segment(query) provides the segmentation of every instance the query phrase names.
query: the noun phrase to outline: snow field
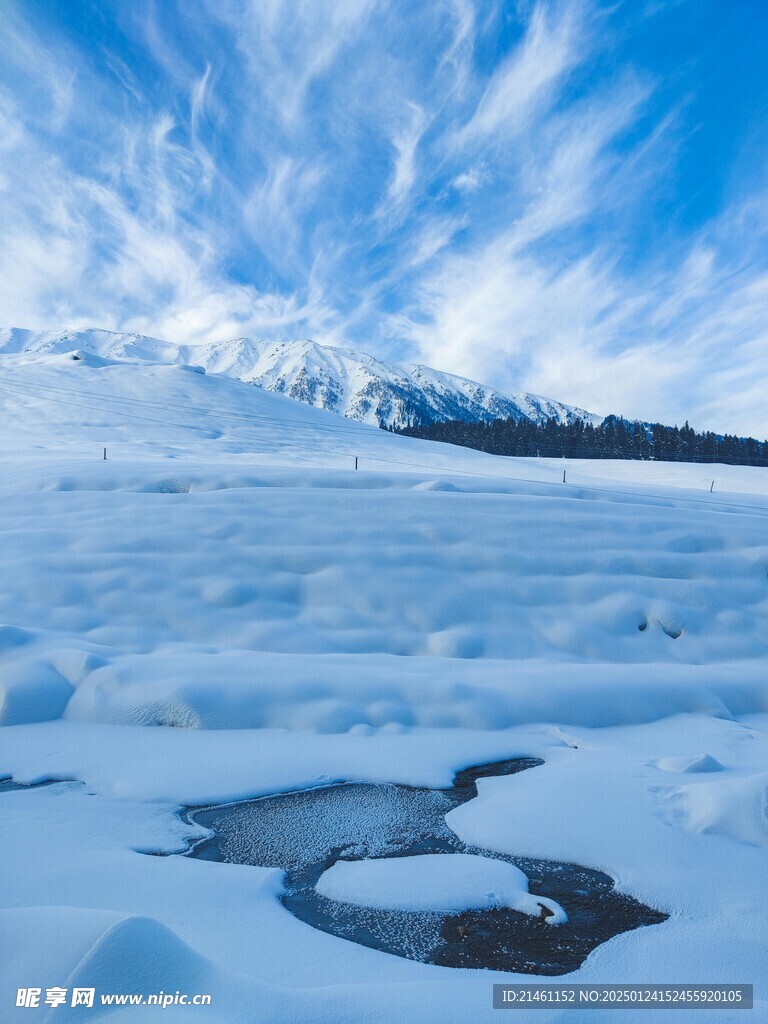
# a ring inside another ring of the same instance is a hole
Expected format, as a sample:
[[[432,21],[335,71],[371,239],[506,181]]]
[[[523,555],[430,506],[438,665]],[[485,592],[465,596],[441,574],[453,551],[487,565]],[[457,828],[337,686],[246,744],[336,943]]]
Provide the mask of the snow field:
[[[721,1011],[717,1021],[759,1022],[766,1016],[768,888],[766,861],[768,473],[731,467],[568,462],[566,486],[559,461],[503,459],[395,437],[229,380],[174,367],[62,356],[4,356],[0,406],[6,427],[0,447],[0,683],[5,729],[0,731],[0,779],[75,781],[0,793],[5,841],[0,858],[0,923],[12,952],[0,966],[4,1007],[19,984],[95,983],[107,990],[212,990],[215,1010],[163,1010],[186,1021],[356,1022],[425,1021],[491,1021],[490,984],[522,977],[438,968],[381,954],[308,928],[279,905],[282,871],[145,854],[182,852],[201,833],[178,817],[181,809],[346,780],[447,787],[459,767],[517,756],[543,757],[547,764],[514,776],[480,781],[478,797],[447,814],[447,825],[464,840],[498,852],[578,863],[610,873],[620,889],[671,915],[664,924],[623,934],[598,947],[569,981],[754,982],[756,1011]],[[466,900],[472,876],[465,872],[452,891]],[[75,1012],[56,1008],[56,1021],[76,1020]],[[681,1024],[697,1022],[696,1012],[678,1011]],[[135,1008],[108,1018],[136,1022]],[[539,1011],[542,1024],[559,1019],[556,1012]],[[625,1024],[649,1019],[627,1010]]]
[[[15,356],[27,390],[0,389],[7,418],[18,427],[5,438],[1,576],[14,584],[0,591],[0,622],[6,621],[3,719],[7,723],[59,718],[216,728],[281,726],[326,731],[419,725],[491,728],[542,717],[610,724],[684,711],[739,713],[762,709],[768,599],[767,500],[758,495],[766,474],[727,467],[734,485],[756,487],[755,494],[710,495],[678,486],[712,468],[613,463],[567,466],[575,485],[552,484],[553,466],[545,460],[508,460],[406,439],[346,421],[242,384],[167,366],[76,361],[63,356]],[[609,487],[596,473],[659,478]],[[172,444],[157,419],[178,419]],[[353,472],[353,451],[367,468]]]

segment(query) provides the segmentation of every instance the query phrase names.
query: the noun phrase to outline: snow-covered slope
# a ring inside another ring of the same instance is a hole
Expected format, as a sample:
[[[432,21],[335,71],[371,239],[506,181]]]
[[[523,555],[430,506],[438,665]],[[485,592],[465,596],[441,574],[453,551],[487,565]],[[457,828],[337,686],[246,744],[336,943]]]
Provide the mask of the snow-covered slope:
[[[66,716],[89,720],[217,726],[300,725],[334,731],[365,724],[507,724],[544,713],[569,721],[609,723],[653,717],[662,701],[666,710],[753,705],[754,660],[765,656],[767,473],[740,468],[568,462],[565,486],[560,461],[503,458],[394,435],[189,366],[24,353],[0,362],[0,454],[5,492],[3,526],[10,540],[0,548],[1,577],[15,583],[0,595],[0,618],[14,627],[7,640],[6,721]],[[615,664],[640,694],[628,710],[615,678]],[[541,658],[561,666],[543,691]],[[76,651],[92,666],[81,676],[67,667]],[[26,690],[33,652],[39,688]],[[470,687],[458,703],[449,696],[453,685]],[[727,497],[722,491],[746,488],[764,492]],[[643,666],[665,664],[664,680]],[[515,691],[503,681],[514,664]]]
[[[756,1011],[720,1009],[722,1022],[764,1021],[768,988],[767,761],[768,472],[744,467],[568,461],[536,459],[507,459],[390,434],[221,376],[146,359],[25,353],[0,357],[0,661],[0,777],[23,783],[68,779],[40,789],[0,789],[4,841],[0,849],[0,1002],[3,1021],[27,1020],[27,1007],[14,1007],[18,986],[94,986],[98,993],[210,993],[211,1007],[40,1009],[40,1020],[181,1021],[292,1024],[365,1020],[494,1024],[490,984],[553,979],[437,967],[394,957],[311,928],[287,912],[281,870],[174,856],[202,834],[178,810],[347,779],[447,788],[457,768],[522,755],[546,763],[513,776],[479,780],[477,796],[446,816],[447,826],[477,849],[577,863],[609,873],[621,890],[670,915],[665,923],[624,933],[599,946],[565,982],[755,983]],[[430,879],[437,904],[474,903],[473,878],[444,881]],[[624,1024],[648,1024],[648,1012],[623,1008]],[[536,1013],[541,1024],[565,1020],[559,1007]],[[593,1011],[567,1012],[570,1024],[591,1024]],[[680,1024],[699,1024],[701,1012],[678,1009]]]
[[[379,427],[456,419],[479,421],[496,417],[527,418],[539,423],[550,417],[564,423],[577,416],[598,421],[602,418],[552,400],[524,392],[504,394],[470,380],[420,365],[398,365],[386,363],[360,352],[320,345],[310,340],[278,342],[256,342],[248,337],[198,345],[180,345],[132,334],[118,334],[96,329],[66,332],[36,331],[11,328],[0,330],[0,352],[36,351],[43,353],[63,353],[78,349],[112,359],[138,359],[163,363],[181,363],[199,365],[211,372],[246,381],[305,403]]]

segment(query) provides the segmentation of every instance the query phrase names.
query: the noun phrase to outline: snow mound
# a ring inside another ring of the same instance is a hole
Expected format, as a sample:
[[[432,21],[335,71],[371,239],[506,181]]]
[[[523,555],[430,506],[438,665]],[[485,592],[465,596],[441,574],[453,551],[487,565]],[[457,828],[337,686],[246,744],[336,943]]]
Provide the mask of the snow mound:
[[[545,918],[548,924],[560,924],[567,921],[566,911],[555,901],[529,893],[527,876],[518,868],[503,861],[470,854],[429,854],[413,856],[354,861],[339,861],[323,873],[315,888],[325,898],[357,905],[392,910],[453,913],[471,909],[509,908],[534,917],[540,916],[543,909],[551,913]]]
[[[674,773],[684,773],[688,774],[714,772],[723,771],[723,765],[715,758],[708,754],[703,754],[692,757],[671,757],[659,759],[656,763],[656,767],[663,771]]]
[[[232,971],[217,966],[189,946],[171,929],[150,917],[82,908],[45,906],[0,911],[0,941],[5,952],[4,959],[11,975],[19,980],[37,978],[70,990],[74,988],[95,988],[98,1000],[103,993],[154,995],[160,992],[217,993],[220,1013],[224,1003],[226,1020],[242,1020],[236,1008],[238,999],[258,999],[264,996],[258,985]],[[53,1016],[63,1022],[99,1019],[104,1015],[97,1001],[93,1007],[72,1008],[68,1005],[58,1007]],[[126,1019],[138,1020],[135,1006],[125,1012]],[[182,1008],[190,1019],[188,1006]]]
[[[42,659],[31,657],[27,659],[18,658],[5,662],[0,680],[0,726],[57,719],[62,715],[74,691],[72,685],[48,662]]]
[[[689,832],[724,836],[756,846],[768,846],[768,772],[740,778],[714,782],[699,783],[659,790],[663,816],[667,822]]]

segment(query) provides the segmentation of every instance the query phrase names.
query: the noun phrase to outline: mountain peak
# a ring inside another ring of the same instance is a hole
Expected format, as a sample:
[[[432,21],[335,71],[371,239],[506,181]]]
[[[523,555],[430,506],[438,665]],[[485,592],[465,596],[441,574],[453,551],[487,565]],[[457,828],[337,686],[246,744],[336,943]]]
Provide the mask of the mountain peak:
[[[547,398],[525,392],[503,393],[478,382],[420,364],[393,364],[352,349],[326,346],[309,339],[264,342],[242,337],[192,345],[179,345],[145,336],[93,328],[55,332],[10,328],[0,330],[0,353],[40,352],[53,354],[80,350],[103,358],[201,366],[208,371],[250,383],[316,407],[380,427],[394,427],[456,419],[476,422],[498,418],[528,419],[538,424],[553,416],[560,424],[578,417],[599,421],[601,417]]]

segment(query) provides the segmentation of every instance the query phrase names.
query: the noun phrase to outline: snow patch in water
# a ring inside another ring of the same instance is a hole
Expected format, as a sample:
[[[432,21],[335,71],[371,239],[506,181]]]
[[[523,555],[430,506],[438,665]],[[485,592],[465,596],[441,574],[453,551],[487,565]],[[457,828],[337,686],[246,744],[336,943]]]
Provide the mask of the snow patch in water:
[[[392,910],[453,913],[470,909],[511,908],[533,917],[544,916],[547,924],[562,924],[568,917],[559,904],[550,899],[528,893],[528,878],[523,871],[511,864],[498,860],[470,854],[452,854],[434,854],[356,861],[339,861],[323,873],[316,886],[317,891],[327,898],[353,904]]]

